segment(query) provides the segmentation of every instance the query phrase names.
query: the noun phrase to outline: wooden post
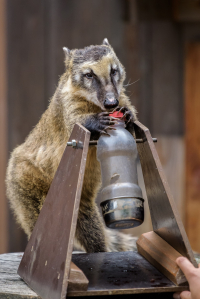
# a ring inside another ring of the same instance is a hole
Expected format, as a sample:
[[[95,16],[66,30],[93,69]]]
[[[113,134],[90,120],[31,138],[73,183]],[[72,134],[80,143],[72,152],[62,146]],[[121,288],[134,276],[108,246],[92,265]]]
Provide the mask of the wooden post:
[[[66,147],[60,163],[51,185],[43,206],[35,226],[19,267],[18,273],[29,286],[40,296],[44,299],[65,299],[67,292],[74,239],[78,214],[86,163],[88,149],[90,137],[90,132],[81,125],[76,124],[71,135],[70,140],[77,140],[78,144],[76,148],[70,147]]]
[[[155,147],[150,133],[148,129],[138,121],[135,121],[135,130],[136,138],[143,139],[143,143],[138,143],[138,150],[144,178],[145,185],[151,217],[153,229],[158,235],[181,254],[187,257],[197,268],[197,264],[196,262],[182,222],[171,193],[164,173]]]
[[[186,205],[185,209],[186,213],[186,230],[193,250],[200,252],[200,239],[199,235],[200,227],[200,115],[199,117],[200,111],[200,43],[190,43],[187,48],[186,56],[185,73],[185,114],[186,124],[185,129],[186,139]]]
[[[1,0],[0,3],[0,62],[0,119],[0,141],[1,139],[0,146],[0,253],[4,253],[7,252],[8,246],[8,238],[7,233],[8,229],[7,224],[7,206],[5,194],[5,174],[7,159],[7,82],[6,77],[7,79],[6,66],[6,4],[5,0]]]
[[[169,279],[177,285],[187,285],[187,281],[184,275],[176,263],[176,259],[182,255],[178,252],[158,235],[152,231],[147,233],[142,234],[138,240],[137,243],[138,252],[150,262],[154,266]]]

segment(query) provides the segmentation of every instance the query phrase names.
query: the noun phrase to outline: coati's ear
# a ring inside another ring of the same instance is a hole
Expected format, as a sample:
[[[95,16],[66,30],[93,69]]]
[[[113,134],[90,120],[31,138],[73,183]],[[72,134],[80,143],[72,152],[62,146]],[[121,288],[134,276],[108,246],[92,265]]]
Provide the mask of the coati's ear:
[[[68,48],[64,47],[63,46],[63,50],[65,55],[65,59],[67,59],[69,57],[70,51]]]
[[[111,46],[110,45],[107,38],[104,38],[103,43],[102,44],[107,46]]]

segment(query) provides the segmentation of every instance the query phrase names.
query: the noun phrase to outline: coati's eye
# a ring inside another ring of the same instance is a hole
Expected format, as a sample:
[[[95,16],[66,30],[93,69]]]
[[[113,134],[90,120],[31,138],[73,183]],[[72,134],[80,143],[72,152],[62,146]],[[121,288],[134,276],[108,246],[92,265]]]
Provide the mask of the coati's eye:
[[[93,74],[91,73],[86,73],[84,76],[88,79],[92,79],[93,78]]]
[[[111,73],[114,77],[117,73],[117,69],[111,69]]]

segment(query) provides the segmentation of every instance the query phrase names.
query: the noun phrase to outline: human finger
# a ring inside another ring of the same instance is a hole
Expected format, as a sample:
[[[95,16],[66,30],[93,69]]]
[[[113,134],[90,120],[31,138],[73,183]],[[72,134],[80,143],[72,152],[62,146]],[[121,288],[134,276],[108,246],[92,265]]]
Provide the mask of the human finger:
[[[173,294],[173,298],[176,299],[180,299],[180,292],[177,292]]]
[[[177,292],[173,294],[173,298],[176,299],[192,299],[191,292],[189,291],[182,291],[184,292],[179,293],[181,292]]]
[[[196,268],[193,265],[187,258],[183,257],[180,257],[176,259],[176,262],[181,269],[185,275],[188,281],[190,279],[191,275]]]
[[[180,293],[180,298],[183,299],[192,299],[192,296],[190,291],[184,291]]]

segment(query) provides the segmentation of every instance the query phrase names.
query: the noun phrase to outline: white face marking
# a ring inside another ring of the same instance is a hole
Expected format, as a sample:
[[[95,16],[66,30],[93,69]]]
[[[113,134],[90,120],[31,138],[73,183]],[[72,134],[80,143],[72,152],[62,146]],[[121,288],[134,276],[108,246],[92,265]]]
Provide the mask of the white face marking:
[[[84,84],[89,88],[90,88],[92,84],[92,80],[90,79],[85,78],[84,80]]]
[[[110,74],[111,70],[111,66],[112,65],[108,64],[108,74]]]
[[[87,73],[91,73],[91,69],[87,68],[83,70],[83,74],[86,75]]]
[[[119,64],[119,68],[121,75],[123,73],[123,69]]]
[[[80,74],[78,73],[76,73],[74,77],[75,77],[75,79],[77,82],[80,81]]]
[[[62,93],[67,93],[71,91],[72,89],[72,85],[71,78],[69,77],[66,83],[65,84],[65,85],[62,89]]]

